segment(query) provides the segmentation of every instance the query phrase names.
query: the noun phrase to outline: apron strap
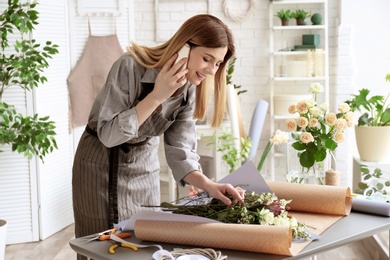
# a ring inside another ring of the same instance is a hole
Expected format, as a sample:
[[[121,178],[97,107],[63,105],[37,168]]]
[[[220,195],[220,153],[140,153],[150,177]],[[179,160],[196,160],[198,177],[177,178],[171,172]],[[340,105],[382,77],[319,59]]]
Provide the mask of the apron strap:
[[[119,152],[120,146],[116,146],[109,149],[109,173],[108,194],[109,198],[108,203],[108,207],[109,223],[108,221],[109,228],[113,228],[114,227],[114,223],[118,223],[118,198],[117,194],[118,174],[119,167],[118,166]]]
[[[89,35],[91,35],[91,28],[90,21],[90,17],[88,14],[88,27]]]

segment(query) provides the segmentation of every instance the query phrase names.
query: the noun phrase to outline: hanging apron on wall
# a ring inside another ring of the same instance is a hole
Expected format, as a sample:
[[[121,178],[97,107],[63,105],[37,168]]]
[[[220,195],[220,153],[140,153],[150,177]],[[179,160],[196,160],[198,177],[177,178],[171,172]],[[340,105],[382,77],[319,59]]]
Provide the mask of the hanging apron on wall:
[[[88,117],[94,100],[97,94],[103,86],[109,71],[114,63],[124,52],[119,43],[116,32],[116,24],[115,27],[115,34],[106,36],[92,36],[91,31],[90,21],[88,17],[88,24],[89,34],[86,46],[82,55],[75,67],[70,73],[67,80],[70,103],[70,125],[74,127],[86,125],[88,121]]]

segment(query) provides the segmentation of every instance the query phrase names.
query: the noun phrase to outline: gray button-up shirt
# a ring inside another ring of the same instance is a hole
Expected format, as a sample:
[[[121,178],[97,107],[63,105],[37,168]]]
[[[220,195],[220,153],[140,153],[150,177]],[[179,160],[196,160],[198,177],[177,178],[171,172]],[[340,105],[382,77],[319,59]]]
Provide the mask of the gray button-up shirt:
[[[139,64],[126,52],[122,57],[115,62],[107,78],[105,85],[97,96],[91,111],[88,125],[97,132],[100,140],[106,147],[112,147],[125,143],[129,144],[141,142],[149,138],[157,138],[164,133],[164,141],[166,157],[169,167],[171,168],[176,181],[179,182],[188,173],[195,170],[201,170],[200,164],[198,163],[199,157],[196,151],[197,146],[196,137],[195,120],[193,117],[195,102],[195,94],[196,86],[189,82],[182,88],[182,92],[178,95],[169,98],[157,109],[153,113],[140,127],[138,121],[135,105],[139,102],[144,90],[143,83],[154,83],[157,76],[160,70],[155,68],[151,69],[144,68]]]

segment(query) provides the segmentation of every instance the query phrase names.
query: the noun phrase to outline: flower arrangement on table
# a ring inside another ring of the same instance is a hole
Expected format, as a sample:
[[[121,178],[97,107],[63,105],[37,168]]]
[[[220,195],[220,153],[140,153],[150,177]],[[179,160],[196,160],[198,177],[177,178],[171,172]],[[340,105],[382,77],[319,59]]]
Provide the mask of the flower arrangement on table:
[[[291,228],[293,238],[306,240],[310,239],[310,235],[306,230],[311,227],[299,222],[288,213],[289,207],[287,206],[292,200],[278,199],[276,195],[272,193],[258,193],[246,191],[243,205],[237,204],[233,206],[228,206],[219,200],[209,197],[207,192],[200,192],[185,202],[178,205],[164,202],[160,206],[165,210],[173,211],[173,213],[203,217],[216,220],[223,223],[248,224],[253,224],[275,226],[287,226]]]
[[[298,151],[299,162],[302,167],[302,172],[308,171],[316,167],[312,167],[317,163],[322,163],[329,153],[334,159],[333,151],[337,148],[338,144],[344,141],[345,137],[344,131],[349,127],[353,126],[354,114],[347,103],[343,103],[338,106],[339,113],[328,112],[328,104],[324,103],[320,105],[317,104],[317,95],[325,90],[320,83],[311,83],[309,90],[313,95],[313,99],[302,100],[296,104],[290,105],[288,109],[290,114],[299,114],[298,118],[287,119],[286,122],[287,131],[290,132],[294,140],[292,147]]]

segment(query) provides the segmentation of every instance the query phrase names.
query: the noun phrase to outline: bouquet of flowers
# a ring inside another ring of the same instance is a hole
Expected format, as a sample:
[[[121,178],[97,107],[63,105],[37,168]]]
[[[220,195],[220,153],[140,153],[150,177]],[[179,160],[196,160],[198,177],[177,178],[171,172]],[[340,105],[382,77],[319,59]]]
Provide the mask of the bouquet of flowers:
[[[323,86],[319,83],[311,83],[309,90],[314,95],[314,99],[303,100],[295,104],[290,105],[288,109],[289,113],[300,115],[295,119],[287,119],[286,122],[287,131],[292,132],[292,136],[295,141],[291,146],[298,151],[300,165],[309,169],[317,162],[322,162],[326,157],[328,152],[333,157],[332,153],[345,138],[344,132],[347,127],[353,126],[353,122],[354,114],[347,103],[343,103],[338,106],[339,113],[333,113],[328,111],[328,105],[324,103],[320,105],[317,104],[317,95],[324,91]]]
[[[209,197],[207,192],[200,192],[195,196],[178,205],[164,202],[160,206],[165,210],[173,211],[173,213],[197,216],[213,219],[225,223],[248,224],[252,224],[278,226],[289,226],[292,230],[292,234],[293,238],[302,239],[310,239],[310,234],[306,232],[308,227],[304,224],[299,222],[288,213],[289,207],[287,206],[292,200],[279,199],[272,193],[263,193],[257,194],[254,192],[248,192],[247,190],[243,205],[228,206],[219,200]]]

